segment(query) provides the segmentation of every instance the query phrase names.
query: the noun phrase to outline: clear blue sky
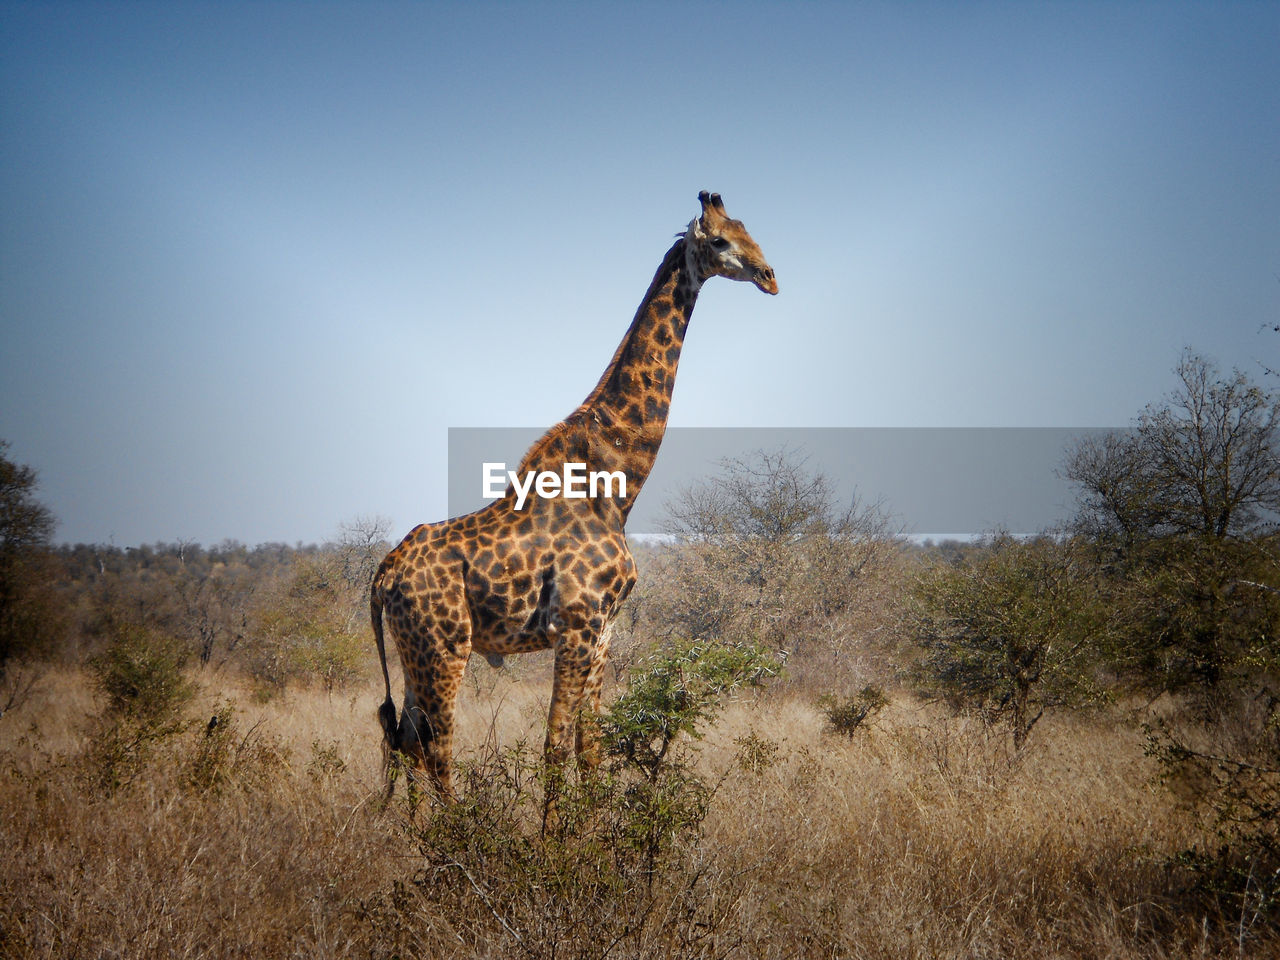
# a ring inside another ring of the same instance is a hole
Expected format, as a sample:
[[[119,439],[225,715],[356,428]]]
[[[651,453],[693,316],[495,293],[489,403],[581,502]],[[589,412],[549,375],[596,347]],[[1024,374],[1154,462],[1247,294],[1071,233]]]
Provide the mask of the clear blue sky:
[[[42,476],[41,496],[60,518],[58,541],[322,541],[357,514],[387,515],[396,533],[445,514],[447,427],[551,425],[593,387],[672,238],[697,211],[697,190],[719,190],[778,271],[779,297],[718,280],[704,288],[685,349],[671,423],[682,426],[1118,426],[1173,387],[1171,370],[1185,345],[1261,376],[1258,360],[1280,366],[1280,335],[1259,330],[1280,321],[1280,3],[842,3],[570,4],[5,2],[0,7],[0,437]]]

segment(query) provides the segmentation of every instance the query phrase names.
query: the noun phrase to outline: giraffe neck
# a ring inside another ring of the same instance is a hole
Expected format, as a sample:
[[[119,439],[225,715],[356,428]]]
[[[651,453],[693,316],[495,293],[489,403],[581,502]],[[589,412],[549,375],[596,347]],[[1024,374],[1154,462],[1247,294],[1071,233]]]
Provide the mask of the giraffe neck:
[[[564,461],[586,462],[590,471],[622,471],[626,477],[626,495],[612,500],[625,520],[652,467],[665,432],[682,344],[702,281],[684,236],[669,249],[617,350],[594,389],[571,415],[551,429],[526,455],[519,471],[522,476],[529,470],[560,470]]]

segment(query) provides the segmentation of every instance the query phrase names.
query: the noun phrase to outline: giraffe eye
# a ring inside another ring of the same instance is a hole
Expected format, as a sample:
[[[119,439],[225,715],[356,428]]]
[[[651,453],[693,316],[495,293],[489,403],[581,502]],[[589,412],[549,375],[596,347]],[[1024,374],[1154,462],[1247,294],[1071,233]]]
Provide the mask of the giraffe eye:
[[[710,242],[712,247],[717,250],[722,250],[726,249],[730,246],[730,242],[723,237],[717,236],[712,238]]]

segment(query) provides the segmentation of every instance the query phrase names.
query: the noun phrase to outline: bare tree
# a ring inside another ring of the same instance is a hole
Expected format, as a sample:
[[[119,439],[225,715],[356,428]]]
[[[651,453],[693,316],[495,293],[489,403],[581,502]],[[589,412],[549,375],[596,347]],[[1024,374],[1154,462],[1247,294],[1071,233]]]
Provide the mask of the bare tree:
[[[774,451],[759,451],[750,458],[726,458],[720,462],[721,473],[711,481],[689,487],[667,504],[666,531],[686,539],[706,541],[753,540],[776,543],[815,533],[837,532],[866,517],[856,512],[857,503],[842,514],[836,514],[830,482],[824,475],[806,471],[806,459],[784,448]]]
[[[809,470],[799,454],[785,449],[722,461],[719,474],[689,488],[667,504],[667,528],[676,541],[645,558],[636,604],[645,608],[641,620],[654,635],[763,643],[785,655],[807,650],[827,663],[871,632],[886,606],[880,602],[881,577],[872,576],[897,555],[895,533],[879,503],[868,505],[856,498],[846,506],[837,504],[829,479]]]
[[[196,640],[198,656],[202,665],[209,664],[220,639],[224,641],[225,651],[229,655],[244,639],[248,630],[248,612],[255,586],[253,580],[214,568],[189,573],[184,571],[174,579],[174,591],[180,603],[180,628],[184,634]]]
[[[351,586],[364,591],[368,586],[374,572],[389,548],[388,539],[391,523],[389,518],[379,515],[359,515],[353,519],[342,523],[339,528],[339,537],[335,545],[339,556],[343,578]]]
[[[1084,439],[1068,453],[1065,475],[1081,487],[1080,526],[1091,535],[1112,535],[1128,546],[1145,539],[1172,534],[1198,534],[1218,539],[1255,533],[1280,506],[1280,474],[1277,457],[1280,452],[1280,397],[1253,385],[1239,369],[1226,378],[1206,359],[1189,351],[1184,353],[1175,371],[1180,385],[1162,403],[1150,405],[1140,414],[1132,433]]]

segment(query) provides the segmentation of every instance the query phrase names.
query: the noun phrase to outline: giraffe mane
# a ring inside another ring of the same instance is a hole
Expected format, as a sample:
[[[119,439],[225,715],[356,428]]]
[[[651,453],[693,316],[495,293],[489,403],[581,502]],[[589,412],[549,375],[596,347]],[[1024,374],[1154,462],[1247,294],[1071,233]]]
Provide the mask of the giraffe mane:
[[[685,258],[686,242],[698,221],[694,219],[685,233],[676,234],[677,240],[666,253],[627,331],[615,351],[613,357],[593,389],[576,409],[565,418],[548,429],[527,451],[521,461],[518,472],[522,477],[559,444],[568,445],[569,435],[580,430],[589,431],[590,409],[603,392],[620,363],[634,332],[644,317],[647,309],[671,268],[675,258]],[[588,441],[589,437],[584,435],[583,440]]]
[[[524,454],[517,472],[519,476],[523,476],[543,462],[548,454],[560,440],[581,424],[581,418],[576,416],[581,409],[573,414],[549,428]]]

